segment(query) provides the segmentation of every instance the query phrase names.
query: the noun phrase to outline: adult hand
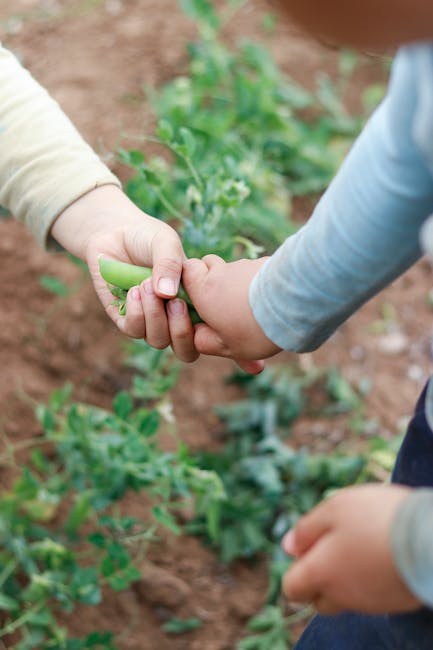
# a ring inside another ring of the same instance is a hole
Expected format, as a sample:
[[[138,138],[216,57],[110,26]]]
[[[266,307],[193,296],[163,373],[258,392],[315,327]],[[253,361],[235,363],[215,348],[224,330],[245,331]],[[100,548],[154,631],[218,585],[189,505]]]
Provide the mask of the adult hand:
[[[53,225],[52,236],[74,255],[86,261],[97,293],[107,313],[123,333],[134,338],[143,338],[152,346],[159,349],[165,348],[172,343],[178,357],[184,361],[194,361],[199,355],[193,343],[194,331],[184,302],[176,298],[185,257],[180,239],[175,231],[165,223],[142,212],[115,185],[107,185],[94,190],[77,200],[60,215]],[[98,258],[100,254],[112,259],[153,268],[152,278],[133,288],[128,292],[126,316],[121,316],[113,303],[113,297],[99,271]],[[165,300],[171,299],[166,310]]]

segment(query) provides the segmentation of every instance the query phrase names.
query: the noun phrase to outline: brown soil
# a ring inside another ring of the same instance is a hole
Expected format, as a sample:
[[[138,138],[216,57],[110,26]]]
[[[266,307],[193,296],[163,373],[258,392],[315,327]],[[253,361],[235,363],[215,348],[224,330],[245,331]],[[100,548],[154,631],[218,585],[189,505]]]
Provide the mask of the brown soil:
[[[136,144],[148,114],[144,99],[144,87],[167,80],[183,71],[185,43],[195,34],[192,25],[178,12],[176,0],[2,0],[0,11],[0,35],[60,103],[92,145],[108,158],[125,137]],[[19,442],[40,432],[33,413],[33,401],[44,401],[51,390],[71,380],[76,387],[75,396],[106,407],[116,392],[129,378],[122,367],[119,335],[105,316],[88,283],[70,298],[59,302],[38,285],[39,274],[54,273],[69,283],[80,280],[80,271],[65,259],[41,251],[21,225],[13,221],[0,221],[0,280],[2,285],[0,344],[3,371],[0,376],[0,432]],[[215,556],[192,537],[180,540],[168,535],[149,555],[159,571],[148,577],[152,588],[135,588],[116,596],[108,594],[103,606],[74,613],[67,622],[74,634],[81,635],[96,628],[124,632],[119,648],[139,650],[193,649],[220,650],[234,648],[247,618],[261,607],[266,583],[265,566],[239,563],[230,569],[219,564]],[[417,395],[431,368],[429,346],[432,312],[426,301],[432,274],[427,262],[421,262],[353,317],[315,354],[302,356],[302,363],[335,364],[353,382],[369,376],[373,388],[367,399],[368,416],[379,418],[382,432],[396,433],[401,419],[409,414]],[[173,398],[179,433],[192,447],[212,446],[220,428],[211,406],[235,397],[238,391],[219,382],[233,367],[223,360],[202,359],[184,370]],[[311,87],[317,69],[335,70],[337,54],[302,36],[291,26],[280,23],[270,45],[280,65],[298,80]],[[257,0],[240,12],[227,29],[227,39],[262,36],[259,14],[265,3]],[[174,614],[181,616],[198,616],[207,622],[200,630],[185,636],[170,638],[160,630],[161,623]],[[365,60],[348,92],[349,104],[357,106],[360,84],[381,78],[383,71],[378,62]],[[295,425],[295,441],[318,449],[329,444],[306,418]],[[396,334],[372,335],[371,324],[378,320],[384,303],[394,306]],[[345,437],[344,422],[333,431],[333,444]],[[141,506],[138,497],[130,497],[129,507],[139,513]],[[11,476],[2,467],[0,482],[4,486]],[[309,209],[307,202],[299,202],[303,211]]]

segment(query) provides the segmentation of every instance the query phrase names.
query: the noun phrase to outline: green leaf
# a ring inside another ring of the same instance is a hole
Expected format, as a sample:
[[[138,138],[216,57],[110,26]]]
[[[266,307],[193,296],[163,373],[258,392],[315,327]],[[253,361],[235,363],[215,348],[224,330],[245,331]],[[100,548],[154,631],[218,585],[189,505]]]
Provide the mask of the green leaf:
[[[161,119],[158,124],[156,131],[156,135],[161,141],[165,143],[169,143],[173,140],[174,134],[173,128],[171,124],[165,119]]]
[[[115,650],[115,646],[112,644],[113,636],[112,632],[93,632],[87,636],[84,643],[84,648],[101,648],[101,650]]]
[[[0,592],[0,610],[11,611],[16,611],[20,606],[18,601],[11,597],[4,594]]]
[[[37,418],[46,433],[52,432],[56,426],[56,420],[54,415],[51,410],[44,405],[38,404],[35,410]]]
[[[151,411],[147,409],[142,409],[134,413],[134,427],[135,425],[142,436],[146,437],[150,437],[154,435],[158,430],[160,423],[160,416],[159,412],[155,410]]]
[[[184,619],[173,617],[164,624],[162,628],[166,633],[171,634],[181,634],[189,632],[195,630],[199,628],[203,625],[203,621],[195,617]]]
[[[107,537],[102,534],[103,533],[98,532],[94,532],[88,536],[88,541],[93,544],[99,548],[105,548],[107,544]]]
[[[132,411],[133,407],[133,402],[131,397],[129,393],[125,391],[120,391],[115,397],[113,401],[113,409],[116,416],[123,420],[127,420],[128,417]]]
[[[179,535],[181,532],[181,530],[174,518],[166,509],[160,506],[154,506],[152,509],[152,514],[156,520],[174,533]]]
[[[77,567],[73,575],[71,583],[71,591],[74,598],[79,602],[90,605],[96,605],[100,603],[102,599],[102,597],[98,582],[97,571],[92,567]]]
[[[179,131],[180,136],[183,144],[185,148],[186,155],[190,158],[192,157],[195,151],[196,147],[196,143],[195,139],[190,130],[182,126]]]
[[[51,409],[55,412],[60,411],[70,399],[73,389],[73,385],[71,382],[67,382],[62,388],[54,390],[50,395],[49,400],[49,404]]]
[[[75,502],[66,522],[65,527],[67,534],[72,536],[76,534],[79,528],[85,521],[90,511],[91,506],[89,494],[85,492],[75,495]]]
[[[207,0],[180,0],[180,5],[183,11],[190,17],[209,26],[213,29],[217,29],[219,25],[219,19],[213,8],[212,3]]]
[[[42,287],[48,291],[60,297],[66,297],[70,294],[70,290],[66,284],[59,278],[55,276],[45,275],[39,276],[39,282]]]
[[[138,568],[131,565],[122,570],[109,577],[108,581],[112,589],[116,591],[121,591],[128,588],[132,582],[139,580],[141,577],[141,573]]]

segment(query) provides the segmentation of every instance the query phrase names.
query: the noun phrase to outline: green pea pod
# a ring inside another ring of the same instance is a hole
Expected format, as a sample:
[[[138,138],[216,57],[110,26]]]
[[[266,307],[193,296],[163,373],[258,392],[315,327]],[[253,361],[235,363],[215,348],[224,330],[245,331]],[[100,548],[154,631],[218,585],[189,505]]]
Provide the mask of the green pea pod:
[[[100,273],[102,277],[108,284],[111,292],[116,299],[113,304],[117,305],[121,315],[126,315],[126,301],[127,293],[129,289],[140,284],[145,280],[150,278],[152,274],[152,269],[122,262],[106,258],[101,255],[98,259]],[[202,322],[202,320],[193,306],[189,297],[182,286],[180,285],[178,293],[179,298],[183,299],[187,304],[191,320],[194,323]]]
[[[103,278],[108,284],[127,290],[142,283],[146,279],[150,278],[152,274],[152,270],[149,268],[133,265],[99,256],[98,260],[100,273]]]

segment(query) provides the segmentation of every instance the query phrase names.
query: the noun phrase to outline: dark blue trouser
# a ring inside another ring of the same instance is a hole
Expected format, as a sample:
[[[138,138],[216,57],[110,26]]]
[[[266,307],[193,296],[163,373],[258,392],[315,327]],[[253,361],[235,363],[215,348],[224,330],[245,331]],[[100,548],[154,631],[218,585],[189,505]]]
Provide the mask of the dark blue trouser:
[[[433,650],[433,610],[423,608],[416,612],[400,615],[371,616],[348,612],[335,616],[316,616],[311,622],[296,645],[294,650]],[[419,399],[412,419],[397,458],[391,482],[417,487],[433,487],[433,433],[425,418],[425,387]]]

